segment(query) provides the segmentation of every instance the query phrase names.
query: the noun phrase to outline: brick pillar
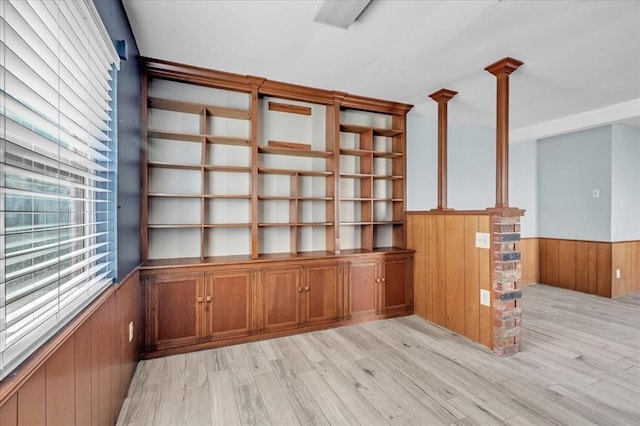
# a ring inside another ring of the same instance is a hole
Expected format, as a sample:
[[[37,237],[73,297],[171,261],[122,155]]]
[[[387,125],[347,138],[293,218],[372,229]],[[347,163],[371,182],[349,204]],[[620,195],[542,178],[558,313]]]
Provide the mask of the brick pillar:
[[[493,214],[492,219],[493,280],[492,302],[493,334],[493,352],[500,356],[509,356],[519,352],[521,347],[521,299],[522,295],[521,286],[520,211],[513,215],[509,215],[508,211],[501,214]]]

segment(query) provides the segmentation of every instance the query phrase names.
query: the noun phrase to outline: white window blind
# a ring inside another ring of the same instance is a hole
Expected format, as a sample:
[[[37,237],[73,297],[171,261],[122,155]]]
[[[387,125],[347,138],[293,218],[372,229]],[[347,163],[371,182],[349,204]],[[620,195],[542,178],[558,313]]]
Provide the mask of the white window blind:
[[[115,197],[116,153],[113,102],[116,71],[120,60],[91,0],[2,0],[0,6],[0,237],[0,379],[5,376],[87,305],[113,281],[115,265]]]

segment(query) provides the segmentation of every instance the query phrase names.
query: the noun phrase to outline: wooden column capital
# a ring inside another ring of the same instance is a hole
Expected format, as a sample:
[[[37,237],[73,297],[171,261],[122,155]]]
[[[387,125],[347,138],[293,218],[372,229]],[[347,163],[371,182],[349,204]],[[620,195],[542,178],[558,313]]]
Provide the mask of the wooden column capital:
[[[447,205],[447,120],[448,122],[447,102],[458,93],[455,91],[443,88],[428,96],[438,103],[438,197],[437,210],[448,210]]]
[[[524,62],[510,57],[506,57],[486,67],[485,70],[497,77],[496,125],[496,208],[509,208],[508,178],[509,166],[508,138],[509,120],[509,75],[519,68]]]
[[[448,101],[455,96],[458,92],[451,90],[443,88],[429,95],[430,98],[439,103]]]
[[[496,76],[503,74],[511,74],[520,67],[524,63],[521,61],[510,57],[506,57],[484,68],[487,71]]]

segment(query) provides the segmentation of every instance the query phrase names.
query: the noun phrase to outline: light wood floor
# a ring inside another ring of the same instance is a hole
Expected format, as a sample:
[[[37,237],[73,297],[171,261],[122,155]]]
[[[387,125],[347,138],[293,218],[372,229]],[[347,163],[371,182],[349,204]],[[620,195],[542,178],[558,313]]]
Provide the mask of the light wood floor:
[[[640,294],[611,300],[536,284],[524,289],[523,352],[507,359],[497,357],[478,345],[414,316],[382,321],[140,362],[117,423],[124,425],[220,425],[253,424],[292,425],[296,424],[371,425],[393,424],[440,425],[495,424],[640,425]]]

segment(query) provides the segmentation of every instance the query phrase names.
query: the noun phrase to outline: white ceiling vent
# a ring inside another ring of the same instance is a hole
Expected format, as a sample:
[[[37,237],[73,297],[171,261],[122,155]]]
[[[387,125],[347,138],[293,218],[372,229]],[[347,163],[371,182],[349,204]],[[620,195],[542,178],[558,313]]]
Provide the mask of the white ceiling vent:
[[[359,17],[372,0],[344,0],[340,1],[332,0],[323,0],[318,2],[313,21],[341,28],[346,30]]]

